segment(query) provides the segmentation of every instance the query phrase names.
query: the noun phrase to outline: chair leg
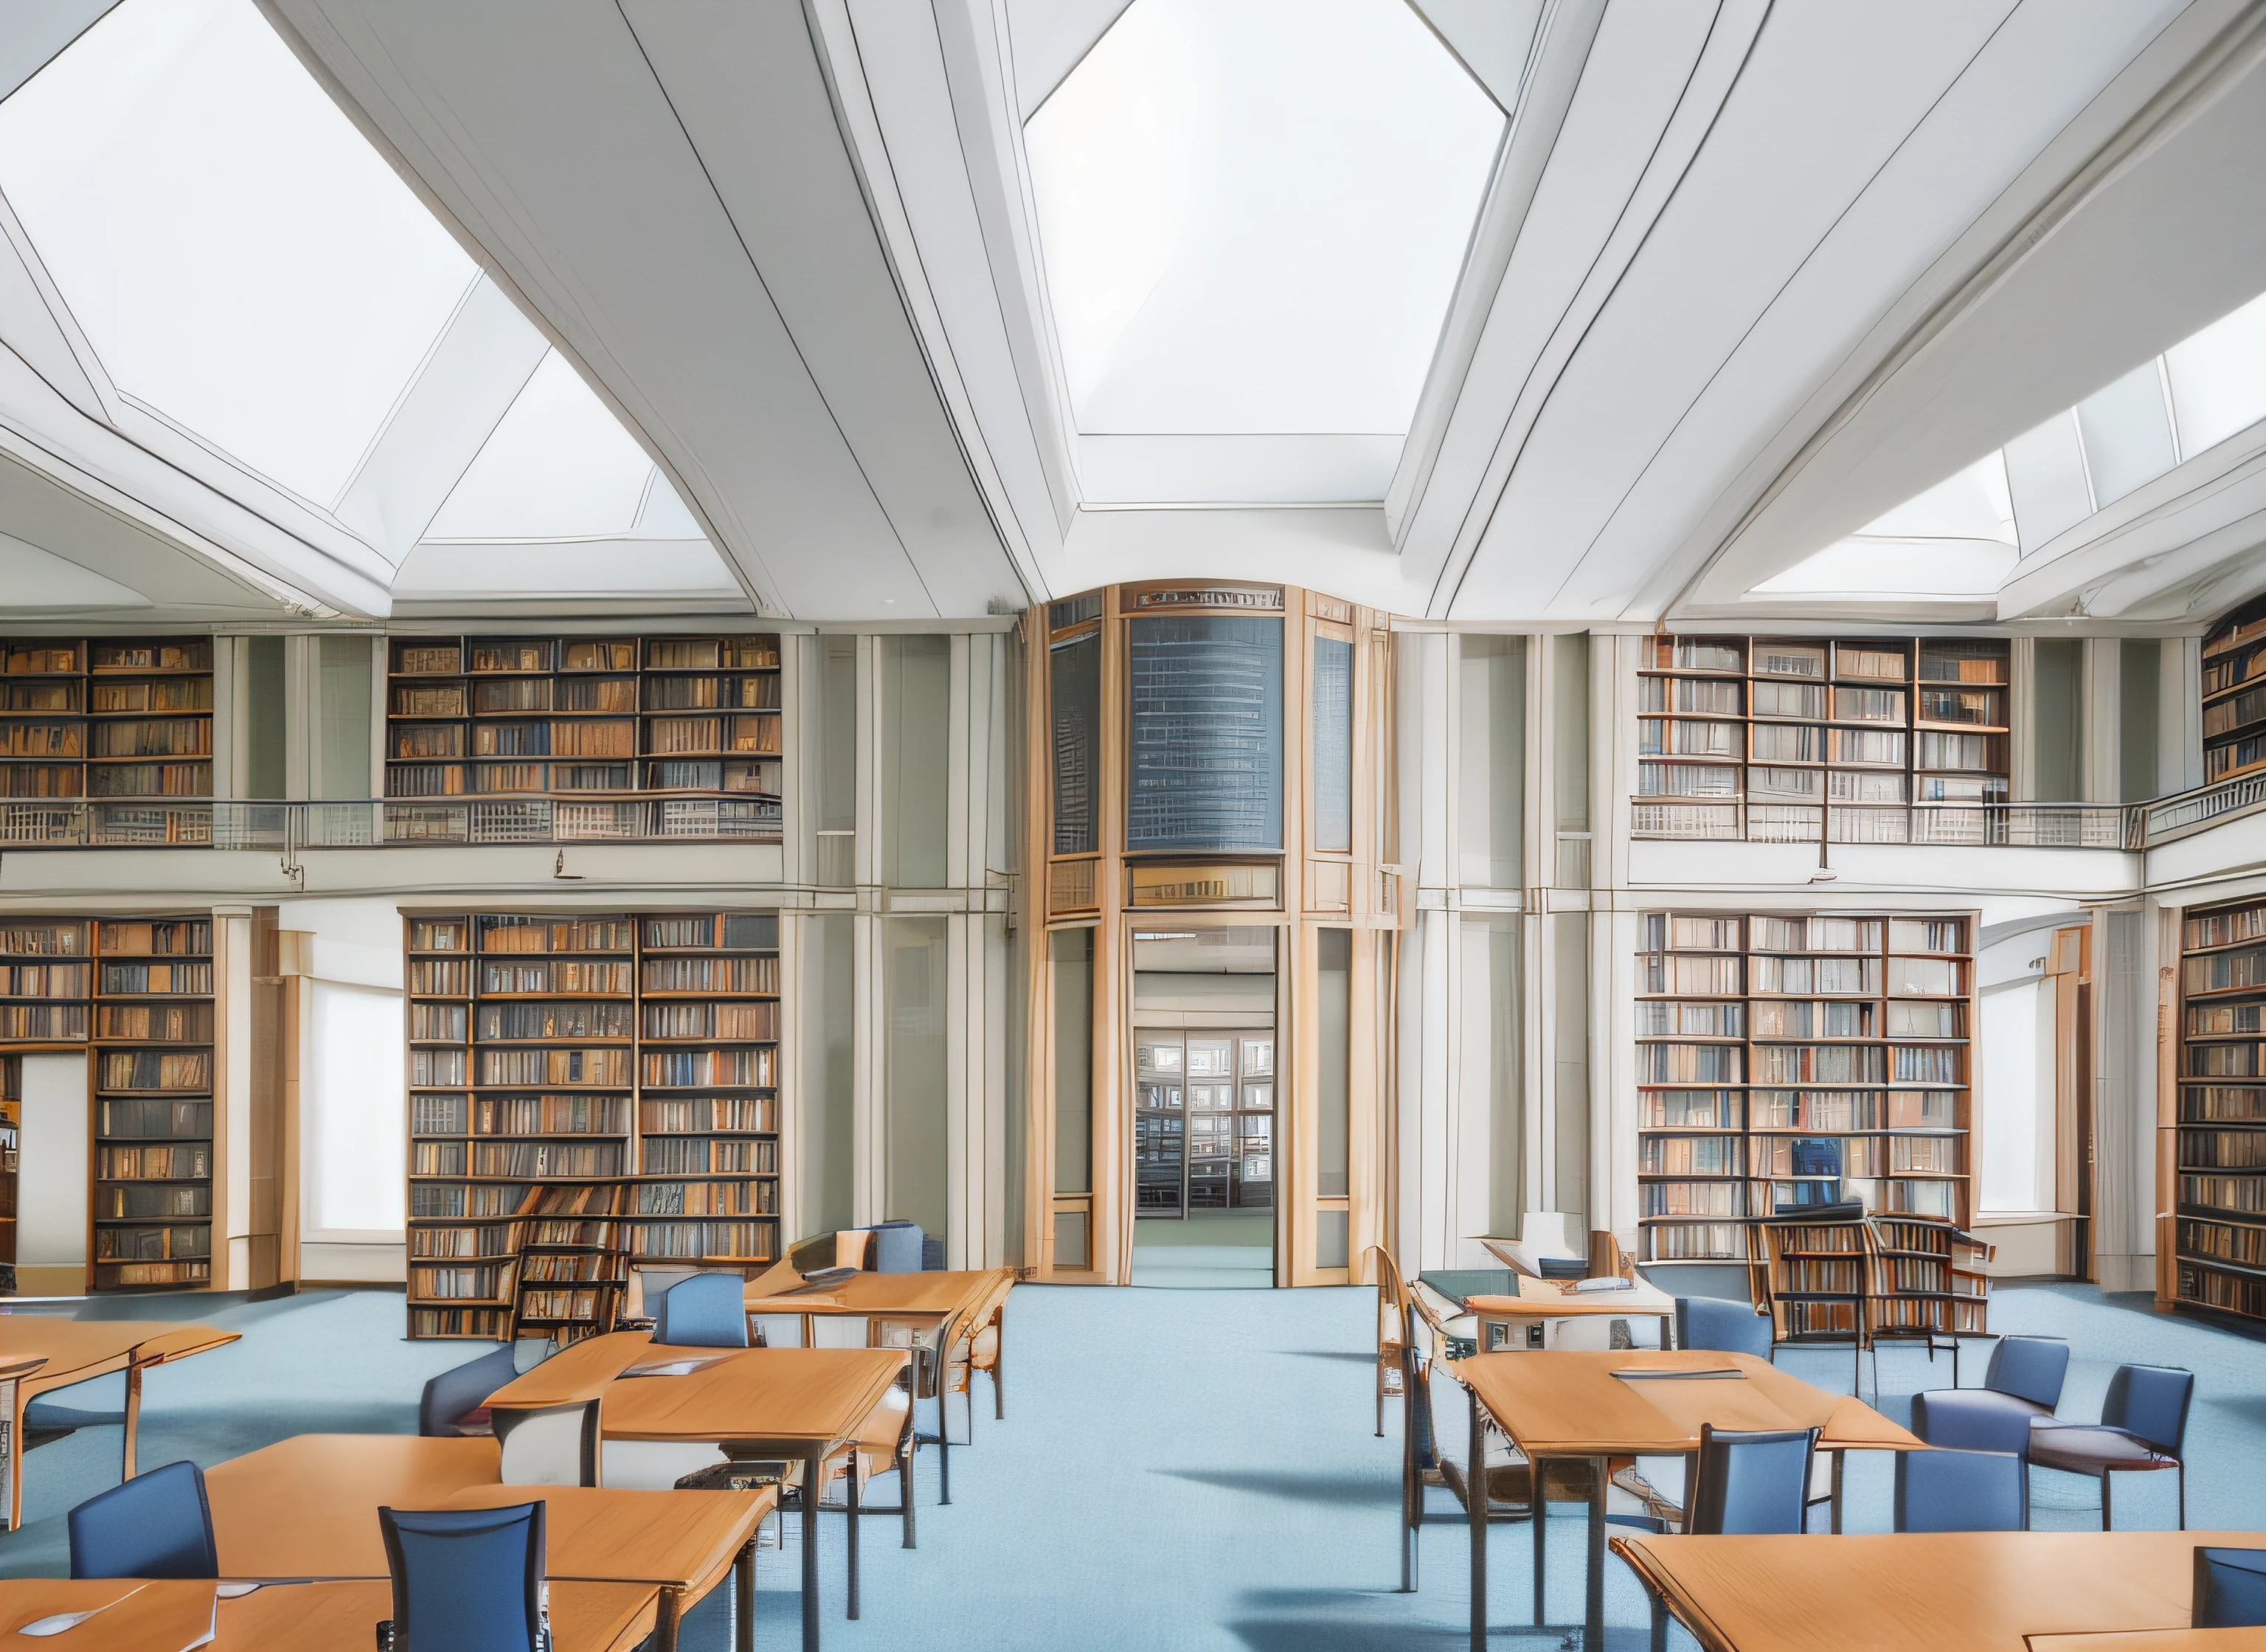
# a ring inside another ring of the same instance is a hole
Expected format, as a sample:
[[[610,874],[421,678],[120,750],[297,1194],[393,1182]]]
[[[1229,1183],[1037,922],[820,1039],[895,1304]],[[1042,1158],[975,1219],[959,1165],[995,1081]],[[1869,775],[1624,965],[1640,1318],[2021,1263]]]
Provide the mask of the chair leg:
[[[2101,1529],[2104,1531],[2113,1531],[2113,1521],[2111,1502],[2111,1473],[2104,1469],[2101,1476],[2102,1515]]]
[[[2175,1469],[2178,1504],[2178,1530],[2186,1531],[2184,1488],[2184,1465],[2182,1461]]]
[[[1546,1466],[1530,1459],[1530,1505],[1533,1527],[1533,1622],[1538,1626],[1546,1623],[1547,1499],[1546,1481]]]
[[[1383,1438],[1382,1421],[1385,1396],[1385,1369],[1381,1359],[1374,1377],[1376,1411],[1374,1437]]]
[[[1650,1610],[1650,1652],[1666,1652],[1668,1616],[1663,1597],[1648,1584],[1647,1591]]]

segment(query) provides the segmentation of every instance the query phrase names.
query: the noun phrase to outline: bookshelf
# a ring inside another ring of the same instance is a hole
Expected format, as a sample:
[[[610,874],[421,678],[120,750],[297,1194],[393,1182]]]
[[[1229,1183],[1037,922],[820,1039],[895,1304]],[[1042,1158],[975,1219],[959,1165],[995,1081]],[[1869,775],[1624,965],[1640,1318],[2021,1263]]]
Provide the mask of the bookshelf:
[[[1903,841],[1907,832],[1906,804],[1992,805],[2008,801],[2010,646],[2003,640],[1872,638],[1838,640],[1663,636],[1653,639],[1638,672],[1640,808],[1747,808],[1746,835],[1759,838],[1815,837],[1824,826],[1820,808],[1834,811],[1830,825],[1836,841]]]
[[[396,637],[390,645],[387,691],[386,793],[389,799],[544,797],[584,800],[594,819],[613,809],[610,798],[660,793],[664,835],[676,809],[685,820],[727,808],[754,826],[753,837],[776,841],[780,815],[782,752],[779,640],[773,634],[738,636],[584,637]]]
[[[515,1334],[566,1336],[610,1327],[630,1262],[752,1267],[777,1258],[778,1242],[778,921],[773,912],[699,911],[647,914],[414,914],[406,918],[410,1148],[411,1334],[498,1339]]]
[[[2174,1302],[2251,1318],[2266,1319],[2266,898],[2183,913],[2176,1115]]]
[[[213,1177],[213,1084],[215,1016],[212,926],[209,917],[97,920],[91,1054],[94,1100],[93,1288],[106,1290],[211,1283]]]
[[[1756,1227],[1756,1295],[1771,1307],[1774,1341],[1849,1342],[1860,1349],[1882,1341],[1987,1335],[1989,1281],[1981,1270],[1991,1248],[1947,1221],[1915,1217],[1867,1216],[1840,1220],[1761,1220]]]
[[[0,644],[0,797],[26,800],[206,798],[212,794],[212,640],[203,637],[90,640],[26,639]]]
[[[1967,1220],[1973,974],[1969,914],[1652,912],[1642,915],[1635,1012],[1638,1062],[1641,1258],[1648,1261],[1766,1260],[1766,1250],[1749,1230],[1783,1207],[1823,1204],[1855,1195],[1871,1216]]]
[[[2202,722],[2206,782],[2211,784],[2266,768],[2266,599],[2234,610],[2204,640],[2201,670]]]

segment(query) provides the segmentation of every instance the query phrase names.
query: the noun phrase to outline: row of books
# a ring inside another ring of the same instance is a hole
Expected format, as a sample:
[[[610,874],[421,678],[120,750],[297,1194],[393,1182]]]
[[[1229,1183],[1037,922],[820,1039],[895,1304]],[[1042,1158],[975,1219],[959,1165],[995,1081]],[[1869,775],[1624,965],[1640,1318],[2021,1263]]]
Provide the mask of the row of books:
[[[753,1222],[698,1222],[640,1224],[631,1226],[631,1249],[634,1255],[651,1258],[713,1259],[758,1261],[772,1261],[778,1253],[778,1224],[772,1221]]]
[[[454,1176],[568,1178],[618,1177],[625,1173],[624,1145],[613,1141],[583,1143],[554,1141],[472,1142],[420,1139],[411,1144],[410,1173],[412,1176]]]
[[[212,1056],[208,1051],[102,1052],[97,1060],[97,1085],[105,1090],[207,1090],[211,1086]]]
[[[408,1232],[408,1254],[413,1259],[433,1258],[450,1259],[504,1258],[516,1254],[522,1242],[520,1224],[505,1223],[449,1227],[412,1226]]]
[[[1641,1092],[1641,1129],[1790,1129],[1838,1132],[1918,1129],[1947,1130],[1957,1128],[1955,1091],[1901,1091],[1897,1092],[1757,1090],[1743,1095],[1735,1091],[1646,1091]]]
[[[461,673],[632,671],[637,669],[640,639],[508,639],[395,642],[391,669],[397,675],[454,675]],[[780,662],[778,640],[774,634],[714,638],[648,637],[641,640],[647,670],[726,669],[777,670]]]
[[[2180,1115],[2182,1122],[2266,1122],[2266,1085],[2182,1085],[2180,1101]]]
[[[1639,1184],[1641,1217],[1742,1218],[1769,1216],[1783,1209],[1818,1202],[1812,1190],[1831,1184],[1795,1181],[1647,1181]],[[1955,1220],[1961,1217],[1958,1181],[1869,1176],[1844,1180],[1840,1190],[1862,1201],[1868,1210]]]
[[[116,1139],[172,1139],[209,1137],[212,1133],[212,1104],[208,1100],[105,1099],[97,1103],[97,1136]]]
[[[479,980],[481,995],[566,993],[627,996],[632,990],[633,972],[631,964],[587,960],[563,960],[537,964],[481,963]],[[778,990],[778,960],[772,957],[647,959],[643,972],[645,990],[659,993],[712,993],[720,995],[776,995]],[[467,998],[472,983],[471,966],[466,961],[414,960],[409,969],[410,991],[418,996]]]
[[[91,643],[38,641],[5,646],[4,669],[9,676],[83,673],[88,671],[162,670],[166,671],[209,671],[212,665],[211,640],[208,637],[164,640],[96,641]]]
[[[97,1220],[149,1220],[171,1217],[208,1218],[210,1215],[210,1185],[178,1186],[168,1184],[98,1187],[91,1207]]]
[[[499,1340],[507,1334],[509,1323],[509,1311],[501,1308],[434,1308],[413,1307],[409,1313],[410,1335],[413,1338],[460,1338]]]
[[[2188,957],[2182,963],[2182,985],[2189,993],[2266,988],[2266,947],[2252,947]]]
[[[1650,1135],[1640,1139],[1640,1173],[1692,1176],[1802,1177],[1816,1175],[1875,1178],[1885,1175],[1956,1173],[1961,1144],[1958,1137],[1915,1135],[1831,1137]]]
[[[87,1037],[88,1012],[84,1005],[0,1005],[0,1041],[84,1043]]]
[[[636,942],[635,925],[629,919],[618,917],[563,918],[507,915],[479,917],[474,925],[478,949],[483,953],[540,954],[631,952]]]
[[[103,995],[211,995],[214,990],[213,966],[210,962],[135,964],[102,964],[99,986]]]
[[[2178,1250],[2206,1255],[2248,1267],[2266,1268],[2266,1227],[2241,1225],[2182,1217],[2177,1224],[2176,1240]]]
[[[1665,1000],[1641,1000],[1636,1004],[1638,1037],[1806,1038],[1849,1039],[1892,1038],[1956,1038],[1964,1036],[1963,1005],[1954,1003],[1791,1000],[1761,1000],[1751,1005]]]
[[[2245,940],[2266,940],[2266,905],[2255,905],[2191,916],[2183,920],[2183,947],[2191,950],[2225,946]]]
[[[171,1042],[211,1042],[214,1034],[214,1010],[210,1002],[178,1005],[121,1005],[105,1003],[97,1005],[95,1037],[99,1041],[115,1040]]]
[[[647,1175],[718,1174],[777,1174],[778,1167],[777,1143],[701,1137],[648,1137],[641,1146],[641,1171]]]
[[[759,1046],[756,1048],[643,1052],[642,1083],[650,1087],[772,1087],[778,1081],[777,1051],[773,1048]]]
[[[618,1279],[618,1261],[596,1251],[550,1253],[523,1253],[517,1266],[520,1284],[584,1283]]]
[[[771,676],[648,678],[641,693],[636,678],[608,677],[552,679],[525,676],[470,683],[470,694],[461,683],[396,683],[390,702],[394,718],[459,720],[545,713],[603,716],[704,710],[777,711],[779,706],[778,679]]]
[[[2266,1280],[2227,1272],[2182,1258],[2177,1264],[2175,1290],[2178,1298],[2201,1305],[2255,1317],[2266,1317]]]
[[[450,1268],[413,1267],[410,1271],[409,1290],[413,1296],[423,1299],[496,1301],[503,1291],[509,1269],[501,1266]]]
[[[2179,1131],[2178,1162],[2183,1167],[2242,1169],[2266,1169],[2266,1132],[2248,1130],[2211,1130],[2191,1129]]]
[[[208,1224],[137,1228],[96,1227],[95,1233],[95,1261],[161,1261],[179,1258],[208,1258],[210,1254],[210,1228]]]
[[[183,1144],[130,1146],[99,1145],[96,1149],[96,1177],[102,1181],[164,1181],[205,1179],[211,1175],[211,1147],[205,1142],[194,1142]]]

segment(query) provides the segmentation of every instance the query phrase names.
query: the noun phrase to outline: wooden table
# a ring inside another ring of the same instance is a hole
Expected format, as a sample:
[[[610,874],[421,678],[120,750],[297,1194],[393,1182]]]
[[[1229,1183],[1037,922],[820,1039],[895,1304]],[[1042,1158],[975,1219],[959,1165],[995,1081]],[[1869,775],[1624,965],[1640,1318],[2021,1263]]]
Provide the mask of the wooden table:
[[[499,1485],[499,1449],[493,1438],[424,1438],[408,1436],[307,1435],[232,1459],[206,1473],[222,1575],[230,1579],[385,1578],[390,1572],[376,1510],[381,1506],[424,1509],[501,1507],[541,1500],[546,1503],[546,1573],[554,1579],[649,1583],[660,1590],[659,1619],[664,1648],[673,1647],[683,1612],[705,1596],[738,1564],[740,1614],[752,1610],[754,1534],[778,1502],[778,1490],[675,1492]]]
[[[213,1652],[370,1652],[376,1623],[394,1616],[391,1581],[326,1581],[264,1587],[248,1597],[220,1602]],[[553,1652],[632,1652],[654,1628],[660,1592],[652,1583],[552,1579],[547,1586]],[[62,1652],[86,1652],[64,1637],[55,1643]]]
[[[2226,1628],[2193,1628],[2093,1633],[2036,1634],[2024,1637],[2030,1652],[2266,1652],[2266,1627],[2233,1627]]]
[[[939,1432],[932,1441],[939,1448],[940,1503],[950,1503],[949,1448],[943,1400],[949,1385],[949,1358],[955,1342],[976,1331],[1016,1282],[1012,1269],[879,1273],[864,1271],[822,1289],[798,1289],[802,1276],[784,1261],[747,1284],[743,1300],[749,1315],[801,1315],[803,1347],[814,1343],[812,1319],[818,1317],[860,1317],[927,1321],[936,1336]]]
[[[0,1311],[0,1407],[10,1420],[7,1437],[0,1442],[0,1483],[4,1483],[9,1531],[18,1530],[21,1523],[22,1480],[17,1460],[17,1443],[24,1437],[26,1407],[38,1395],[121,1371],[126,1376],[121,1480],[135,1475],[143,1374],[151,1367],[240,1341],[238,1334],[202,1324],[121,1319],[80,1320],[40,1314]]]
[[[2112,1652],[2120,1638],[2103,1632],[2183,1631],[2176,1644],[2211,1652],[2218,1633],[2189,1631],[2194,1550],[2200,1546],[2266,1548],[2266,1533],[2191,1531],[2155,1532],[1999,1532],[1816,1537],[1626,1536],[1612,1545],[1711,1652],[1772,1652],[1831,1642],[1864,1646],[1870,1652],[2018,1652],[2051,1643],[2055,1652]]]
[[[648,1333],[624,1332],[582,1339],[489,1396],[489,1407],[548,1407],[603,1397],[602,1429],[606,1438],[712,1444],[735,1460],[798,1459],[802,1462],[802,1625],[805,1652],[819,1648],[817,1517],[826,1461],[855,1441],[864,1423],[883,1405],[910,1357],[903,1349],[674,1349],[654,1343]],[[625,1378],[620,1373],[634,1363],[672,1358],[709,1359],[713,1362],[683,1377]],[[850,1616],[857,1616],[858,1535],[857,1475],[849,1476],[848,1584]],[[913,1500],[909,1492],[902,1500],[910,1534]]]
[[[1486,1652],[1486,1530],[1484,1431],[1490,1417],[1529,1459],[1535,1485],[1544,1483],[1546,1458],[1587,1459],[1591,1469],[1584,1645],[1603,1646],[1605,1501],[1612,1458],[1643,1456],[1686,1456],[1697,1451],[1702,1423],[1733,1431],[1820,1428],[1819,1448],[1834,1453],[1834,1526],[1839,1528],[1840,1453],[1847,1449],[1921,1449],[1922,1442],[1855,1399],[1819,1390],[1751,1356],[1702,1351],[1622,1350],[1480,1355],[1451,1363],[1449,1370],[1466,1387],[1471,1400],[1469,1448],[1475,1489],[1466,1499],[1471,1540],[1473,1652]],[[1535,1623],[1543,1622],[1544,1518],[1535,1518]],[[1622,1371],[1739,1371],[1738,1378],[1623,1378]]]

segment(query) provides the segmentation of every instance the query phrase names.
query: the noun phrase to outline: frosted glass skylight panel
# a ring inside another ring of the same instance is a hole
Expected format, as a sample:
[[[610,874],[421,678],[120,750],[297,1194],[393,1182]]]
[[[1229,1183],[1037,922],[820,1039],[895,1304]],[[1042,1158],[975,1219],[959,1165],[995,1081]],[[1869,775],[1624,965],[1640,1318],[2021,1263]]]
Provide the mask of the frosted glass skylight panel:
[[[2266,417],[2266,296],[2255,299],[2173,347],[2164,357],[2177,420],[2181,450],[2187,455],[2197,454]]]
[[[2075,411],[2083,442],[2096,509],[2109,504],[2175,467],[2177,460],[2158,361],[2153,359],[2080,403]]]
[[[1866,537],[1985,540],[2012,545],[2016,543],[2014,515],[2002,457],[1995,451],[1971,466],[1886,513],[1859,530]]]
[[[562,356],[549,351],[426,530],[427,541],[558,539],[623,536],[632,531],[651,485],[661,484],[652,461]]]
[[[325,507],[333,502],[476,274],[471,262],[324,94],[247,0],[125,0],[0,106],[0,185],[113,384],[258,471]]]
[[[2005,464],[1995,452],[1880,516],[1858,531],[1752,588],[1758,596],[1835,596],[1852,598],[1962,598],[1994,594],[2016,559],[2016,526]]]
[[[2026,556],[2093,513],[2094,509],[2073,411],[2063,413],[2008,442],[2004,451],[2009,484],[2020,530],[2021,549]]]
[[[1027,124],[1047,283],[1078,428],[1087,434],[1406,433],[1504,127],[1501,111],[1401,0],[1136,0]]]

